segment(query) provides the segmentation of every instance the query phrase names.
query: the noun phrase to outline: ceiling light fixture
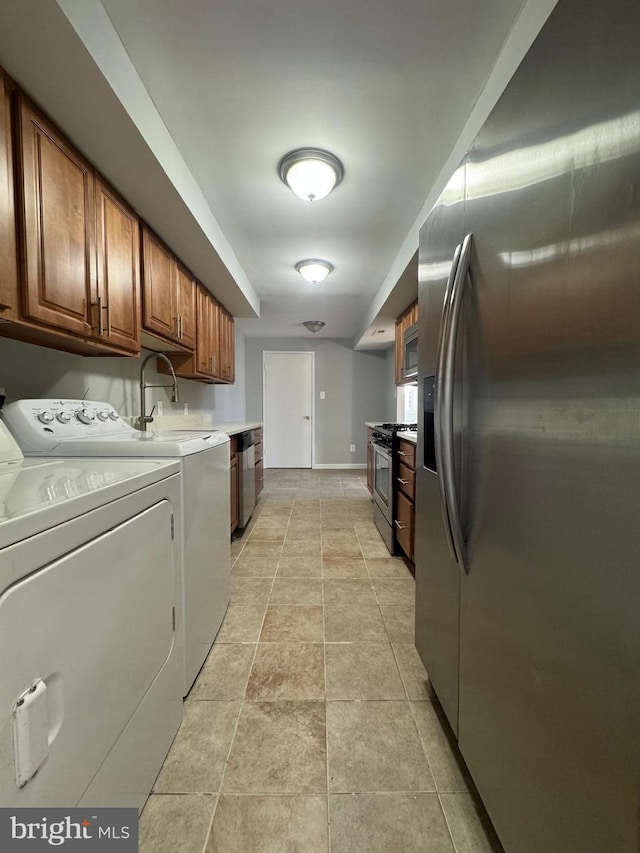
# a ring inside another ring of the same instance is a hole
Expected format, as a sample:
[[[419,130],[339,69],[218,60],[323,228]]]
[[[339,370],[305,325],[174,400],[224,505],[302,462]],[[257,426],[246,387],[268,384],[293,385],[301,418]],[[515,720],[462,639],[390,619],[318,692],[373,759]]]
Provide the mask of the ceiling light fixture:
[[[329,194],[333,188],[340,183],[344,175],[344,169],[341,162],[332,154],[321,149],[303,148],[288,153],[279,163],[279,173],[282,181],[288,185],[297,196],[306,201],[315,201],[323,198]]]
[[[312,321],[304,321],[303,324],[309,331],[315,334],[319,331],[325,326],[325,322],[317,320]]]
[[[295,268],[305,280],[311,283],[318,283],[323,281],[334,269],[333,265],[327,261],[316,259],[307,259],[299,262],[295,265]]]

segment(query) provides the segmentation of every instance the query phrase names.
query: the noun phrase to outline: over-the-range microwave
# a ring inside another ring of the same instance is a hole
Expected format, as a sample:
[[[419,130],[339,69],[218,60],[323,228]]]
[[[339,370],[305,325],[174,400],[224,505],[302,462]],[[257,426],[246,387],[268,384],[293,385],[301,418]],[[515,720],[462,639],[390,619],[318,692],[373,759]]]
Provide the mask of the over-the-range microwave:
[[[418,371],[418,324],[415,323],[405,331],[403,349],[404,353],[403,366],[403,380],[413,380],[417,379]]]

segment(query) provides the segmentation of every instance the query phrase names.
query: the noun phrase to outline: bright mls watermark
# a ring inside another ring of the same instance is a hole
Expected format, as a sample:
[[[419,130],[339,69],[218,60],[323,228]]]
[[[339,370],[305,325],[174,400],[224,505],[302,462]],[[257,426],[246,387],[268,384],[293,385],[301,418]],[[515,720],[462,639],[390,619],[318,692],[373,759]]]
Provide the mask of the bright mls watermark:
[[[0,851],[10,853],[35,853],[57,849],[68,851],[97,851],[119,853],[138,853],[138,813],[136,808],[65,809],[55,808],[34,808],[16,809],[0,808]]]

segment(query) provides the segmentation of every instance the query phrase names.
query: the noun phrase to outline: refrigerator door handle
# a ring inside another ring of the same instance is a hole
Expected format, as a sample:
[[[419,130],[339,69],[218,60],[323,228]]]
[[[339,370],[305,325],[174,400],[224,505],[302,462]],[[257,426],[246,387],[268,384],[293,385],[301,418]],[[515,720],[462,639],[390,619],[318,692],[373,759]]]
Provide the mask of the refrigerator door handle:
[[[449,329],[445,345],[444,360],[444,380],[441,416],[442,420],[442,437],[443,477],[445,490],[448,500],[448,510],[450,529],[458,563],[468,574],[466,544],[462,529],[455,477],[453,437],[454,431],[453,417],[454,409],[454,378],[455,356],[465,285],[468,280],[472,245],[472,234],[467,234],[463,240],[458,264],[452,286],[449,317]]]
[[[451,310],[451,300],[454,282],[459,263],[462,244],[458,244],[455,251],[444,295],[442,316],[437,350],[436,375],[434,394],[434,437],[436,468],[438,475],[441,509],[447,542],[452,558],[458,563],[451,527],[449,508],[450,502],[444,472],[445,461],[443,436],[444,422],[445,355],[447,350],[447,342],[449,335],[449,321]]]

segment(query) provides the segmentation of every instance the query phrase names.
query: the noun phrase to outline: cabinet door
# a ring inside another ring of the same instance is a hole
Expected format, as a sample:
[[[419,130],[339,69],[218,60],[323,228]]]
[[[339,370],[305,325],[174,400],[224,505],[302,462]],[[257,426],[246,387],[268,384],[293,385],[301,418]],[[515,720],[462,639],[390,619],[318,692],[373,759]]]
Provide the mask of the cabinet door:
[[[398,543],[409,559],[413,560],[414,540],[414,504],[406,498],[404,494],[398,492],[396,496],[396,538]]]
[[[219,380],[227,382],[227,372],[226,368],[227,358],[227,332],[226,313],[222,306],[219,306],[218,313],[218,321],[217,325],[218,333],[218,341],[220,360],[220,365],[218,371]]]
[[[178,340],[184,346],[190,349],[194,349],[196,345],[196,284],[194,279],[188,271],[178,265],[177,270],[176,301],[176,314],[178,318]]]
[[[255,472],[255,481],[256,499],[263,489],[264,481],[264,466],[262,458],[260,461],[256,463]]]
[[[229,314],[227,315],[228,331],[227,353],[228,359],[228,380],[231,384],[235,382],[235,322],[233,317]]]
[[[92,336],[91,299],[95,270],[94,176],[91,168],[26,98],[19,95],[18,134],[20,177],[19,182],[23,212],[23,231],[24,275],[23,313],[33,320],[81,335]]]
[[[211,327],[212,315],[212,300],[204,287],[198,285],[196,296],[197,331],[196,336],[196,371],[204,375],[214,376],[212,346],[213,336]]]
[[[95,188],[97,213],[96,222],[97,256],[97,298],[94,303],[94,334],[120,348],[136,353],[140,353],[140,285],[139,262],[139,224],[136,216],[113,191],[97,178]]]
[[[143,227],[143,326],[150,331],[158,334],[170,340],[178,340],[178,325],[176,292],[177,282],[177,261],[168,249],[153,236],[147,229]]]
[[[17,309],[17,256],[16,252],[12,157],[10,107],[10,100],[5,78],[0,70],[0,314],[4,309]]]
[[[224,308],[220,307],[219,321],[220,347],[220,356],[221,360],[220,375],[220,379],[227,383],[233,383],[235,379],[235,357],[234,334],[234,320]]]
[[[213,372],[214,378],[221,379],[222,360],[222,356],[220,320],[222,309],[218,302],[210,297],[210,325],[209,329],[210,335],[210,352],[213,359]]]

